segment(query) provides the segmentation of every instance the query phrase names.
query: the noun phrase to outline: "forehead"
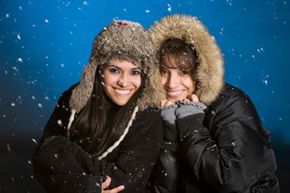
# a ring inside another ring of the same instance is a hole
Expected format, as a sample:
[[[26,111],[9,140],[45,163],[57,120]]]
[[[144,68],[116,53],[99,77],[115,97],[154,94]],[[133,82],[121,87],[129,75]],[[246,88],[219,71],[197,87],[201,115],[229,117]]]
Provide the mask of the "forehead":
[[[117,67],[126,69],[127,68],[139,68],[139,65],[135,65],[137,64],[132,61],[120,59],[113,59],[111,60],[110,60],[107,66],[115,66]]]
[[[179,55],[171,54],[167,54],[162,57],[160,65],[161,68],[174,69],[189,69],[193,68],[192,61],[187,55]]]

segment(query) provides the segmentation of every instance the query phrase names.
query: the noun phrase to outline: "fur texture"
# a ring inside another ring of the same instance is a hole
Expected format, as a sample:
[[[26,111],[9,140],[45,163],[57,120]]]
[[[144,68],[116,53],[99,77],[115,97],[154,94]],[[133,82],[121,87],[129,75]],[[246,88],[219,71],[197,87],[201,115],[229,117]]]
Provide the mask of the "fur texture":
[[[197,75],[196,79],[199,81],[200,85],[196,89],[196,93],[200,101],[208,105],[212,103],[216,98],[220,92],[223,87],[224,83],[224,63],[222,54],[214,38],[209,33],[205,26],[195,17],[184,15],[180,15],[176,14],[169,16],[165,17],[151,27],[150,32],[154,46],[158,50],[160,49],[164,42],[170,38],[176,38],[181,39],[195,48],[198,56],[199,62],[199,66],[197,70]]]
[[[93,87],[97,66],[105,64],[111,59],[123,59],[128,60],[140,66],[145,73],[147,77],[145,84],[145,88],[137,102],[139,109],[144,109],[149,106],[157,106],[159,102],[160,89],[158,82],[158,76],[155,63],[154,55],[154,51],[152,43],[148,33],[139,23],[123,20],[115,20],[101,31],[99,35],[97,35],[94,41],[90,59],[83,72],[80,83],[76,86],[72,92],[72,96],[70,100],[70,107],[78,112],[83,108],[91,94]]]

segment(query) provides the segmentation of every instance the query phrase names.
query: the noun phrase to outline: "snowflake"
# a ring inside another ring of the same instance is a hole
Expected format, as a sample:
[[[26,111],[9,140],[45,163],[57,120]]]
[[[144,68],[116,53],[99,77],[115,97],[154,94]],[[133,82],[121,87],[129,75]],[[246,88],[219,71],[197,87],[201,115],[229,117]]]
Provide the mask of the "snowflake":
[[[168,12],[171,12],[172,10],[172,6],[169,4],[167,4],[168,9],[167,7]]]
[[[36,144],[38,144],[37,140],[33,138],[32,137],[32,141]]]
[[[17,61],[22,63],[23,62],[22,58],[18,58]]]

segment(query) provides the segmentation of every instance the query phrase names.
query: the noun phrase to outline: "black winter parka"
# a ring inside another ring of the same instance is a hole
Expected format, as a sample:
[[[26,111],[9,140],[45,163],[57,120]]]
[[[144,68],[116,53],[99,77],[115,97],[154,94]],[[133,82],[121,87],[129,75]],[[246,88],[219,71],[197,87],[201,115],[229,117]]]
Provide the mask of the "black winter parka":
[[[261,124],[256,111],[249,97],[240,90],[230,85],[226,84],[216,101],[206,108],[205,113],[201,113],[187,116],[181,119],[176,120],[176,126],[190,132],[181,140],[176,148],[168,148],[168,145],[164,145],[159,159],[151,177],[151,182],[152,192],[156,192],[209,193],[279,193],[279,187],[278,179],[275,175],[276,167],[275,157],[269,141],[269,135],[263,128]],[[176,178],[176,187],[170,183],[170,178]],[[177,177],[171,176],[169,175],[177,175]]]
[[[101,159],[84,151],[77,143],[71,141],[67,136],[67,128],[71,115],[71,110],[69,106],[69,100],[72,89],[70,89],[61,96],[54,111],[51,116],[45,128],[43,136],[36,149],[33,158],[33,162],[34,174],[36,178],[44,187],[47,192],[52,193],[101,193],[101,181],[107,175],[111,177],[112,181],[109,187],[111,189],[123,184],[125,188],[122,192],[130,193],[141,192],[146,192],[146,186],[152,170],[159,154],[161,141],[163,137],[162,124],[159,110],[151,108],[143,111],[138,111],[132,119],[132,123],[129,127],[128,132],[117,146],[111,149],[105,157]]]
[[[194,82],[194,92],[200,103],[196,104],[174,104],[178,106],[170,109],[163,109],[161,113],[165,129],[164,142],[160,156],[151,178],[152,192],[165,193],[169,192],[186,193],[279,193],[278,179],[275,175],[276,169],[276,163],[274,154],[269,141],[269,134],[263,129],[254,105],[246,94],[237,88],[225,83],[224,78],[224,59],[216,40],[209,32],[204,24],[196,17],[188,15],[173,14],[162,18],[149,29],[158,54],[162,54],[161,49],[167,40],[178,39],[191,48],[197,65],[191,77]],[[173,113],[163,117],[165,111]],[[162,62],[160,62],[158,68],[162,69]],[[199,106],[207,105],[205,110]],[[160,59],[164,55],[156,55]],[[174,116],[175,119],[166,119]],[[178,58],[176,61],[183,61]]]

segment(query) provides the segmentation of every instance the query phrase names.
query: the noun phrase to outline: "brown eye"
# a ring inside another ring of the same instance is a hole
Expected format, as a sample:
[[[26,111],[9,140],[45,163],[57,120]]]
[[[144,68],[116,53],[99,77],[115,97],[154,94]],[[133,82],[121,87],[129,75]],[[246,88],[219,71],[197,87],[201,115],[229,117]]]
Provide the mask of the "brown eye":
[[[140,75],[141,74],[141,70],[139,69],[135,69],[131,71],[131,75]]]
[[[109,69],[108,69],[110,73],[115,74],[115,73],[119,73],[120,72],[119,68],[113,67],[109,67]]]
[[[163,75],[164,75],[169,71],[167,69],[163,68],[160,69],[160,74]]]
[[[189,70],[187,69],[181,69],[179,73],[181,75],[185,75],[189,74]]]

